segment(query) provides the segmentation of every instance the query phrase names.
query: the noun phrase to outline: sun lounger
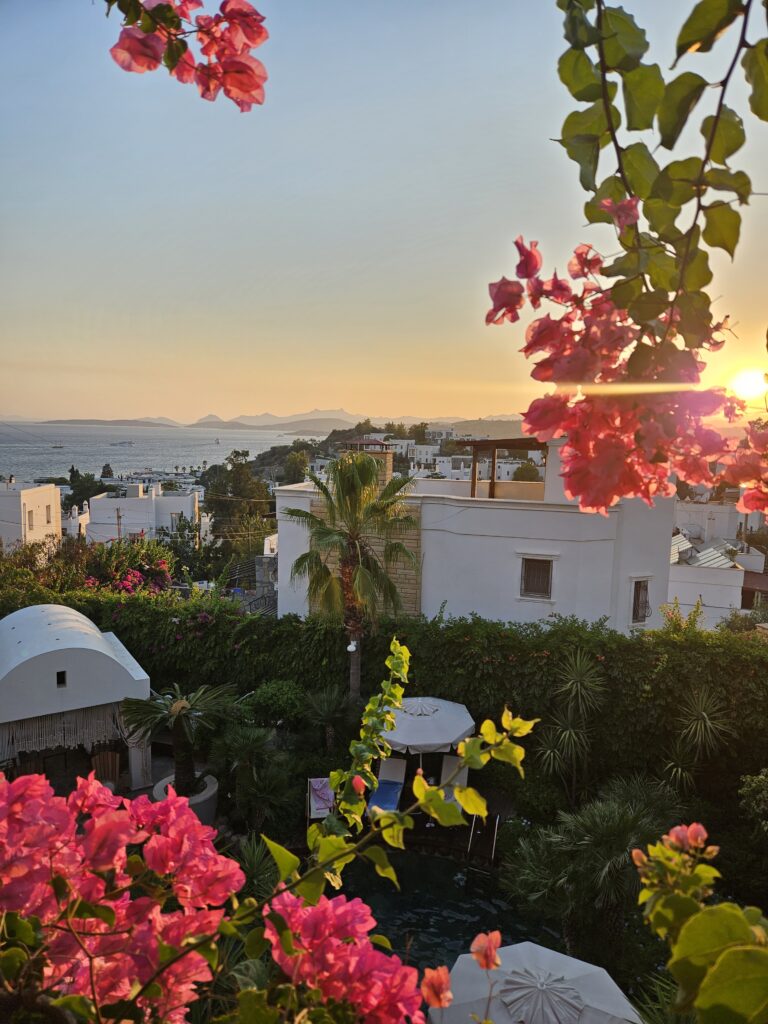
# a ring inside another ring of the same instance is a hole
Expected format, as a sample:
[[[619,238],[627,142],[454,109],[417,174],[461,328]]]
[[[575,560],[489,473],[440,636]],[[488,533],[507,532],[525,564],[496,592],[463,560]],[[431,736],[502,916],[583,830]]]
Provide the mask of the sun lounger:
[[[444,755],[442,759],[440,786],[445,792],[445,800],[457,803],[453,791],[455,785],[466,787],[468,778],[468,768],[464,766],[451,783],[446,784],[445,780],[449,778],[456,769],[460,762],[460,758],[453,755]]]
[[[307,815],[309,820],[323,819],[334,809],[335,797],[328,778],[309,778],[308,782],[307,797]]]

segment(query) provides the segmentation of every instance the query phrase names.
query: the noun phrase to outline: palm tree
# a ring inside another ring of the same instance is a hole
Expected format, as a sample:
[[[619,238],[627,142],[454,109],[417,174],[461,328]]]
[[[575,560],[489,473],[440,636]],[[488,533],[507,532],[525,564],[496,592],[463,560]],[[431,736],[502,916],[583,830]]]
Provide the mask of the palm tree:
[[[354,714],[349,693],[338,684],[329,684],[314,692],[307,693],[305,700],[305,713],[308,723],[316,729],[322,730],[325,738],[326,753],[333,753],[336,743],[337,731],[350,724],[351,715]]]
[[[405,509],[402,498],[411,484],[408,477],[394,477],[381,488],[379,484],[379,462],[367,452],[345,454],[327,466],[327,484],[310,472],[309,478],[320,493],[324,506],[322,517],[301,509],[284,509],[285,516],[309,529],[311,549],[294,560],[290,579],[307,577],[309,598],[324,615],[342,621],[350,642],[350,697],[356,701],[360,694],[361,645],[364,620],[374,618],[382,606],[396,612],[402,607],[401,597],[388,571],[399,559],[415,565],[413,553],[396,537],[415,525],[415,520]],[[377,541],[383,545],[383,558],[376,549]]]
[[[174,788],[181,797],[194,795],[197,782],[194,761],[195,743],[202,730],[212,730],[232,707],[236,697],[235,687],[203,685],[189,695],[184,694],[176,683],[171,690],[160,693],[152,691],[149,699],[126,698],[122,705],[122,714],[129,736],[151,741],[160,732],[168,728],[172,735],[175,772]]]
[[[259,833],[265,824],[283,818],[295,803],[295,776],[291,774],[292,758],[274,748],[274,730],[258,727],[243,719],[236,717],[229,721],[224,729],[215,739],[211,751],[211,760],[220,782],[220,789],[229,798],[231,819]]]
[[[639,879],[631,860],[631,849],[651,843],[676,820],[681,810],[679,796],[666,784],[641,776],[618,778],[609,782],[595,798],[572,812],[560,812],[554,825],[537,828],[521,840],[515,852],[502,863],[500,878],[502,888],[515,898],[537,902],[542,910],[559,919],[568,953],[610,968],[616,968],[621,956],[628,920],[635,912]]]

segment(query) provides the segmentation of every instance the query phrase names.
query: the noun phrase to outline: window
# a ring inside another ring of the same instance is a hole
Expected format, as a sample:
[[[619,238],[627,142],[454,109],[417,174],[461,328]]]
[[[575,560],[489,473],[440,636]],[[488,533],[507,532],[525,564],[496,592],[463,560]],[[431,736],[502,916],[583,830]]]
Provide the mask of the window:
[[[52,520],[51,505],[46,505],[46,524],[51,524]]]
[[[170,527],[171,533],[178,533],[179,524],[181,513],[170,513]]]
[[[34,510],[28,510],[27,515],[27,522],[28,530],[34,530]]]
[[[521,586],[520,590],[521,596],[551,599],[552,579],[552,563],[551,559],[529,558],[522,558]]]
[[[56,682],[57,688],[61,688],[66,687],[67,683],[67,679],[66,678],[67,674],[65,670],[57,671],[56,676]]]
[[[632,619],[632,623],[644,623],[651,615],[651,609],[649,601],[648,592],[649,581],[645,579],[643,580],[635,580],[633,584]]]

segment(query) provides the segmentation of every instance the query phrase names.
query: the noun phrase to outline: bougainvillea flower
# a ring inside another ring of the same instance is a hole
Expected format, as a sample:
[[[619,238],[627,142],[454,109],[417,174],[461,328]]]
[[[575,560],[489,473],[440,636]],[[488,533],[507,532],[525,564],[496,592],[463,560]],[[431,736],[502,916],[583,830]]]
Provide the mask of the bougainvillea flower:
[[[117,64],[125,71],[140,73],[157,69],[161,64],[165,48],[165,40],[156,33],[145,33],[134,26],[122,28],[119,39],[110,50],[110,54]]]
[[[447,966],[440,966],[435,969],[426,968],[424,974],[421,985],[421,994],[429,1007],[446,1008],[452,1004],[453,996],[450,987],[450,974]]]
[[[267,79],[267,72],[262,62],[247,54],[240,55],[224,58],[221,62],[223,92],[227,97],[233,100],[242,112],[250,111],[254,104],[262,104],[265,98],[264,85]]]
[[[638,197],[630,197],[617,203],[613,200],[608,198],[601,200],[598,205],[611,216],[618,230],[621,231],[628,226],[636,224],[639,218],[639,212],[638,207],[639,201]]]
[[[489,292],[493,306],[486,315],[485,324],[500,324],[505,321],[512,322],[519,320],[518,310],[524,305],[524,287],[517,281],[512,281],[502,277],[499,281],[489,284]]]
[[[570,302],[573,293],[570,284],[564,279],[559,278],[555,272],[552,278],[544,282],[543,287],[543,295],[548,298],[560,304],[566,304]]]
[[[537,275],[542,265],[542,256],[538,249],[538,241],[532,241],[530,247],[526,246],[522,234],[516,238],[514,243],[519,253],[520,259],[516,267],[516,274],[518,278],[525,279],[533,277]]]
[[[528,279],[526,286],[527,295],[532,307],[536,309],[540,307],[544,286],[543,281],[538,277],[533,277]]]
[[[481,968],[485,970],[491,970],[500,966],[500,959],[498,955],[498,950],[501,944],[501,935],[499,930],[486,933],[479,933],[474,939],[470,948],[470,953]]]
[[[568,272],[572,279],[577,279],[600,273],[603,263],[602,258],[589,244],[583,243],[575,247],[573,256],[569,261],[567,267]]]
[[[366,784],[362,777],[356,774],[352,777],[351,784],[354,791],[359,797],[366,792]]]

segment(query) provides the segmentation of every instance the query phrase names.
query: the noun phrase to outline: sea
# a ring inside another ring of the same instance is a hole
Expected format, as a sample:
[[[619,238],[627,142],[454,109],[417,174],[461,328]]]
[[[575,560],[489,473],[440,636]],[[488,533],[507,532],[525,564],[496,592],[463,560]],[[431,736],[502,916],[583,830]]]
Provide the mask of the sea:
[[[16,422],[1,422],[0,427],[0,473],[6,477],[13,474],[19,482],[52,476],[67,477],[72,464],[82,473],[91,472],[98,478],[105,463],[109,463],[115,476],[148,470],[172,473],[176,466],[195,467],[222,463],[233,449],[245,449],[253,456],[273,446],[291,444],[298,435],[281,433],[278,427],[271,430],[176,427],[159,425],[143,426],[82,425]],[[311,439],[322,439],[313,435],[305,435]]]

